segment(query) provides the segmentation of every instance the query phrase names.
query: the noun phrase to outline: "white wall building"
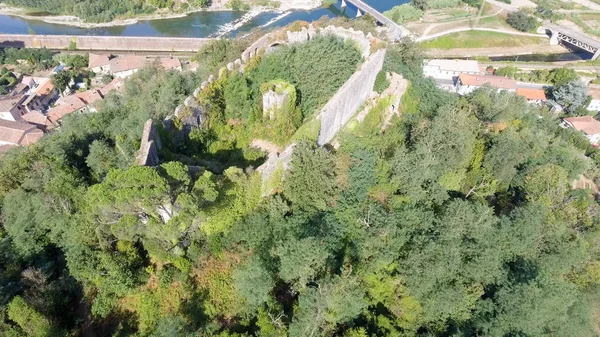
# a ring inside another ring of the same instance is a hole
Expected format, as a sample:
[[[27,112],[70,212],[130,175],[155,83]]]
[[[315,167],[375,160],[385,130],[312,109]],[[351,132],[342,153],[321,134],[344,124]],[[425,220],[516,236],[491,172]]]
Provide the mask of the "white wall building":
[[[424,62],[423,71],[425,76],[434,78],[451,80],[460,75],[461,74],[471,74],[476,75],[482,73],[476,60],[453,60],[435,59]]]
[[[600,87],[598,87],[590,85],[588,92],[588,95],[591,96],[591,100],[588,106],[587,105],[587,110],[600,112]]]

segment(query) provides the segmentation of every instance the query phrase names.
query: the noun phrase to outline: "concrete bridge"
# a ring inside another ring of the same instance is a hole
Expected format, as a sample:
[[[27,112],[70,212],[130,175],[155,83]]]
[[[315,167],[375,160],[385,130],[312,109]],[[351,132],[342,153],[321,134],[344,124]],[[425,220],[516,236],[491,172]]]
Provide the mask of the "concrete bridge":
[[[357,17],[363,16],[363,13],[367,13],[374,17],[378,22],[389,27],[395,39],[399,39],[404,36],[410,35],[410,32],[406,29],[385,16],[380,12],[373,8],[362,0],[342,0],[341,8],[347,7],[347,3],[354,5],[357,9]]]
[[[545,24],[542,28],[551,32],[550,45],[556,45],[563,41],[593,54],[592,60],[596,60],[600,55],[600,42],[588,36],[566,27],[554,24]]]

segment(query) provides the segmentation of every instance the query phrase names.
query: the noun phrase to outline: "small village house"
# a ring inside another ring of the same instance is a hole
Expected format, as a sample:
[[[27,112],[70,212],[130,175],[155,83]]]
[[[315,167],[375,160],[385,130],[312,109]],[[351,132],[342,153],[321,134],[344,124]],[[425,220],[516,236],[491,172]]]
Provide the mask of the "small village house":
[[[571,127],[575,129],[584,133],[586,137],[593,146],[597,146],[600,139],[600,122],[594,118],[590,116],[581,116],[579,117],[575,117],[563,118],[561,125],[563,127]]]
[[[515,80],[509,78],[497,76],[484,75],[480,75],[460,74],[457,81],[456,86],[456,90],[459,95],[465,95],[485,85],[497,88],[498,90],[515,91],[517,90],[517,85]]]
[[[128,77],[142,68],[148,64],[146,57],[142,56],[130,55],[126,55],[128,56],[117,57],[109,61],[109,65],[111,74],[115,76],[123,79]]]
[[[86,104],[80,98],[75,95],[71,95],[65,97],[57,102],[56,106],[52,108],[48,111],[47,116],[52,124],[57,124],[64,116],[75,113],[83,113],[89,111]]]
[[[36,142],[45,135],[42,130],[33,125],[23,122],[18,122],[0,119],[0,145],[19,146],[26,146]]]
[[[15,96],[0,96],[0,119],[4,120],[15,121],[21,120],[21,116],[27,112],[25,108],[22,104],[29,97],[26,95],[19,95]]]
[[[89,53],[88,68],[97,74],[109,74],[111,69],[110,68],[110,60],[108,55],[101,54],[97,54]]]

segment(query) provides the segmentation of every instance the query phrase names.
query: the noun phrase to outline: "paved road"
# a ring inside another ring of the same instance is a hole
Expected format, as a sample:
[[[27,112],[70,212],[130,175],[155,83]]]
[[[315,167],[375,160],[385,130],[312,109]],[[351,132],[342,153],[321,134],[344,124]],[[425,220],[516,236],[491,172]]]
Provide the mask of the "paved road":
[[[537,63],[510,63],[510,65],[516,67],[520,69],[528,70],[545,69],[553,69],[559,67],[564,67],[571,68],[577,70],[595,72],[600,71],[600,66],[594,66],[582,64],[580,65],[574,62],[570,61],[566,61],[564,62],[555,62],[551,64]],[[508,65],[505,61],[504,63],[498,62],[490,62],[480,61],[479,64],[485,67],[489,66],[498,67],[504,67]]]

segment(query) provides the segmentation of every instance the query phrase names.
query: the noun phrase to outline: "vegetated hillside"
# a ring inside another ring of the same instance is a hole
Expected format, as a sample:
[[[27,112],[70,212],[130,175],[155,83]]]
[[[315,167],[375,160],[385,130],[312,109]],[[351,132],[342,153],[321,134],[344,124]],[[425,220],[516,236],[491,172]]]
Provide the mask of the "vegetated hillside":
[[[151,13],[160,8],[168,8],[182,11],[197,7],[206,7],[210,4],[210,0],[194,0],[181,2],[170,0],[104,0],[100,1],[88,0],[4,0],[5,3],[19,7],[48,12],[53,14],[72,15],[76,16],[87,22],[107,22],[121,16],[132,16],[138,14]]]
[[[299,141],[293,156],[292,167],[275,195],[260,197],[260,177],[251,168],[232,166],[222,171],[189,170],[181,161],[165,162],[157,168],[129,166],[145,118],[162,119],[198,82],[190,76],[149,69],[133,75],[122,96],[112,95],[99,113],[67,117],[61,132],[47,137],[38,144],[9,153],[0,161],[0,195],[2,199],[0,331],[9,336],[58,336],[91,333],[106,336],[595,336],[594,311],[598,286],[598,205],[590,192],[570,190],[570,182],[581,173],[597,173],[597,153],[580,134],[561,129],[553,118],[513,94],[483,88],[462,99],[436,88],[432,81],[422,78],[420,53],[409,43],[389,47],[385,70],[402,73],[412,83],[402,102],[402,114],[382,133],[379,127],[385,104],[371,112],[363,123],[341,132],[339,149],[317,148],[312,141]],[[160,130],[169,153],[160,154],[192,162],[210,154],[213,139],[231,139],[227,124],[207,129],[219,133],[207,144],[197,132],[182,154],[166,130]],[[224,99],[226,103],[210,113],[231,121],[246,111],[247,100]],[[256,63],[255,74],[277,74],[273,58],[290,53],[285,49]],[[206,93],[218,98],[224,85],[250,88],[247,76],[216,83]],[[234,147],[243,159],[249,161],[248,153]],[[217,150],[211,160],[224,163]],[[320,59],[321,68],[336,59]]]

